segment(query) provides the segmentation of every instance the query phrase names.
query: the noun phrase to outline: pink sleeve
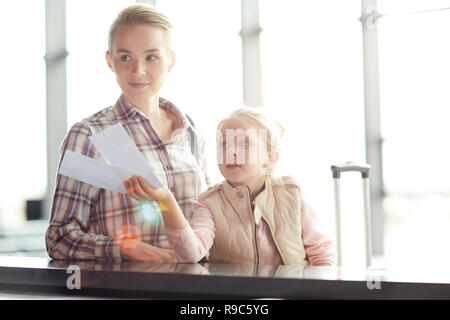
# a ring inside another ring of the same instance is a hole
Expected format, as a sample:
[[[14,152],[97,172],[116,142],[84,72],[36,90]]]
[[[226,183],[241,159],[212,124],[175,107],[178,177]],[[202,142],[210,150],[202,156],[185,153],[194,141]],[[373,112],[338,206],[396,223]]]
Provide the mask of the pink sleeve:
[[[213,243],[215,235],[215,225],[213,216],[210,210],[205,206],[198,202],[194,202],[194,211],[188,225],[182,229],[166,229],[166,232],[175,251],[179,262],[198,262],[208,253]]]
[[[317,265],[321,264],[334,265],[336,264],[336,253],[333,241],[324,233],[319,230],[320,220],[316,213],[312,209],[306,201],[302,200],[302,216],[301,220],[302,228],[302,237],[309,265]]]

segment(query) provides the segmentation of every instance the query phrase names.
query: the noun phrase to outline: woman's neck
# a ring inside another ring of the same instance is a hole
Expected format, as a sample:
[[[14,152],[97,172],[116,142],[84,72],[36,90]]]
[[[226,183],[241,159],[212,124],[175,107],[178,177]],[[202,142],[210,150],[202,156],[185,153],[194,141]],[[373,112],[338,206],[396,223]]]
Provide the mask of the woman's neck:
[[[142,99],[131,97],[124,96],[125,100],[129,103],[131,104],[144,114],[149,120],[156,119],[160,118],[159,97],[160,96],[156,95],[149,98],[143,99]]]

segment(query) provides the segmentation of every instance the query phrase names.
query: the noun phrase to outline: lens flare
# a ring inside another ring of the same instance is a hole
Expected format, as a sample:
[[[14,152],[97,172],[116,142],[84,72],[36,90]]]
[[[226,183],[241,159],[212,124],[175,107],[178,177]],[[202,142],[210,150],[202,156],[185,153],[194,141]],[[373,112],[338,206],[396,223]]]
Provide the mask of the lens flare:
[[[139,211],[140,215],[144,221],[153,224],[159,223],[161,219],[161,211],[158,205],[155,201],[143,201],[139,203]]]

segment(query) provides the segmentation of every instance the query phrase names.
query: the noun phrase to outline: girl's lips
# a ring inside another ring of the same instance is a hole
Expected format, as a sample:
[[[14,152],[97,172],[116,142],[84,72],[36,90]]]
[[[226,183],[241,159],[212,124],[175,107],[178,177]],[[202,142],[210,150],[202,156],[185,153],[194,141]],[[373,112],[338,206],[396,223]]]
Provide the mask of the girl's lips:
[[[134,88],[141,89],[139,88],[143,88],[150,85],[149,83],[129,83],[130,86]]]

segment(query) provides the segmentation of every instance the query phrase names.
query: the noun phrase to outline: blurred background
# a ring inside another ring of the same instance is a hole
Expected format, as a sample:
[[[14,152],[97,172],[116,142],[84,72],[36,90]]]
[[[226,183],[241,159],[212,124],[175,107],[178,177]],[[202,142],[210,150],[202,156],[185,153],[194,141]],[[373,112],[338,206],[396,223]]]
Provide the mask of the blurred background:
[[[287,129],[277,173],[293,175],[301,184],[306,198],[322,219],[325,230],[335,236],[335,213],[331,165],[348,161],[365,162],[371,164],[371,197],[373,252],[377,264],[388,267],[432,262],[449,265],[450,221],[450,148],[445,147],[450,134],[448,123],[450,114],[450,0],[190,0],[144,1],[154,4],[172,20],[174,27],[177,62],[161,94],[191,116],[207,139],[210,172],[214,182],[222,180],[215,161],[215,130],[218,122],[226,112],[243,105],[269,107]],[[114,75],[105,64],[109,26],[122,8],[136,1],[126,0],[23,0],[19,1],[1,1],[0,86],[2,100],[0,138],[0,254],[12,254],[46,256],[43,236],[48,220],[60,145],[68,129],[76,122],[115,103],[120,94]],[[360,175],[348,173],[341,178],[343,264],[352,266],[365,263],[362,190]]]

